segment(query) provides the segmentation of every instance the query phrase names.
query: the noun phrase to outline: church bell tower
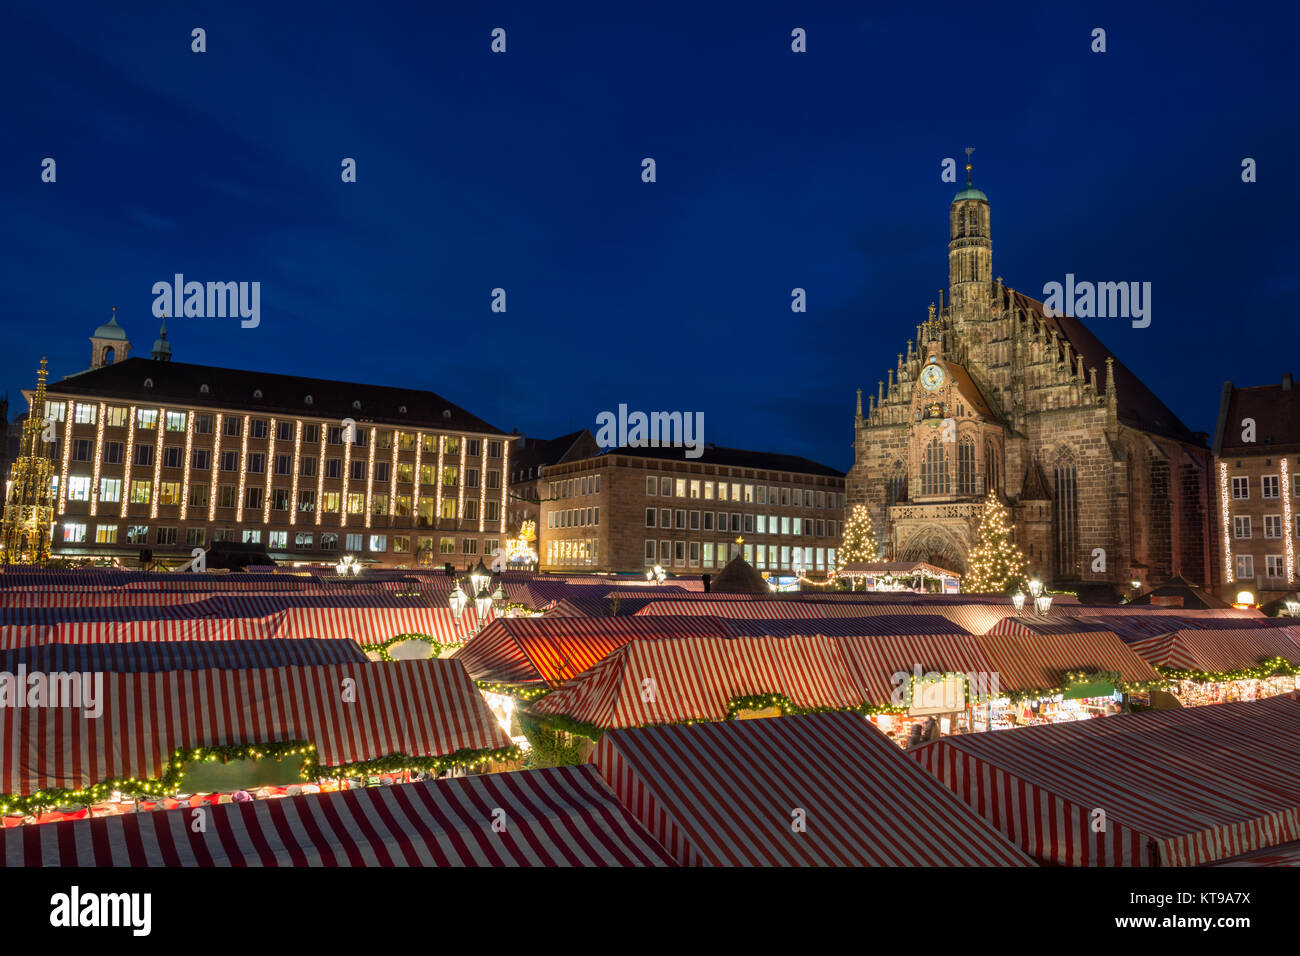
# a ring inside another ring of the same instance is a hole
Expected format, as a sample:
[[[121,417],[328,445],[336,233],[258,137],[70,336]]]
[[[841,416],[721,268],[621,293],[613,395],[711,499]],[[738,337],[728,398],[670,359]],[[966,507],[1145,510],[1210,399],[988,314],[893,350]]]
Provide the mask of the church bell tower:
[[[990,224],[990,207],[986,194],[972,186],[970,154],[974,150],[967,148],[967,185],[954,198],[950,207],[949,292],[953,314],[959,324],[964,317],[976,318],[989,306],[992,293],[992,246]]]

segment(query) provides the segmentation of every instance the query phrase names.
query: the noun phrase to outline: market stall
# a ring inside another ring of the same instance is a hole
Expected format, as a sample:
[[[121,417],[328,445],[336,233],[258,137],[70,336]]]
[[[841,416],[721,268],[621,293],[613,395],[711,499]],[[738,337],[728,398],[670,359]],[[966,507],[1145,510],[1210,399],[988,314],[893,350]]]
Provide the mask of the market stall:
[[[610,731],[600,739],[592,761],[608,784],[679,864],[694,866],[1027,866],[1029,859],[853,713],[832,713],[771,719]]]
[[[53,824],[45,827],[0,831],[0,861],[10,866],[671,866],[675,861],[622,805],[590,766],[487,775],[211,806],[206,809],[205,827],[197,833],[190,825],[192,814],[161,811]]]
[[[836,570],[836,577],[850,580],[852,590],[862,590],[870,592],[899,592],[954,594],[960,593],[961,574],[922,562],[851,562]]]
[[[1287,628],[1260,626],[1220,629],[1182,629],[1133,643],[1132,649],[1172,681],[1165,689],[1185,707],[1262,699],[1298,690],[1300,684],[1300,647]]]
[[[1261,701],[1117,716],[1107,719],[1022,728],[998,733],[950,737],[906,751],[966,804],[1028,854],[1041,861],[1072,866],[1193,866],[1300,841],[1300,699],[1290,695]]]

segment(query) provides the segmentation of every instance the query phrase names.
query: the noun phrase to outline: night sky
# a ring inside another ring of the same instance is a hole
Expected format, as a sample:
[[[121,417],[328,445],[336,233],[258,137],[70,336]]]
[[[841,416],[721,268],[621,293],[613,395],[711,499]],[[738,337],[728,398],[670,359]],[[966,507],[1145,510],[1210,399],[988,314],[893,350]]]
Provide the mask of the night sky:
[[[16,414],[42,354],[56,378],[89,366],[89,335],[116,307],[138,355],[147,355],[157,330],[151,286],[180,272],[197,281],[260,281],[261,326],[242,330],[237,319],[171,319],[169,333],[176,360],[432,389],[498,426],[545,438],[593,424],[602,409],[703,411],[706,442],[798,454],[848,469],[855,387],[872,393],[946,282],[947,207],[959,186],[940,181],[941,161],[974,145],[975,183],[991,198],[995,275],[1032,296],[1070,271],[1083,280],[1152,282],[1152,325],[1134,330],[1125,319],[1093,319],[1088,325],[1194,429],[1212,431],[1222,381],[1263,385],[1296,368],[1278,336],[1293,332],[1300,281],[1300,124],[1296,120],[1295,15],[1267,5],[985,4],[760,4],[465,4],[421,4],[173,3],[163,12],[122,12],[117,4],[29,4],[1,13],[0,74],[5,88],[0,379]],[[790,312],[791,288],[807,289],[808,313]],[[358,183],[340,182],[342,158],[357,159]],[[207,29],[207,53],[191,53],[191,28]],[[807,30],[808,53],[790,52],[792,28]],[[1093,27],[1106,29],[1107,53],[1089,52]],[[1241,182],[1242,158],[1258,161],[1258,183]],[[41,183],[42,158],[56,159],[58,183]],[[508,31],[505,55],[489,51],[494,27]],[[657,160],[657,183],[641,182],[642,158]],[[507,313],[490,311],[493,288],[507,290]]]

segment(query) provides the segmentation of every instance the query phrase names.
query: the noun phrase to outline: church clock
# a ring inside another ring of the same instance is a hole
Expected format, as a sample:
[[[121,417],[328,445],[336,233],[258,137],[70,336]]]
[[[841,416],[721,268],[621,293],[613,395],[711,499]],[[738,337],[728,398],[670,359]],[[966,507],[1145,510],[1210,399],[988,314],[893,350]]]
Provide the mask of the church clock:
[[[920,383],[925,390],[932,392],[939,390],[944,384],[945,378],[945,374],[941,366],[932,362],[924,367],[920,374]]]

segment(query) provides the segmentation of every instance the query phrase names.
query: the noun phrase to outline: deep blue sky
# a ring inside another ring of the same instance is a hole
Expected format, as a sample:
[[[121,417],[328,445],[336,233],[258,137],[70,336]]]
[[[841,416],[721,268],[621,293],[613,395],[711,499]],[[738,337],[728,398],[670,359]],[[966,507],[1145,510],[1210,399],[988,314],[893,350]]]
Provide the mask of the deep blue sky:
[[[88,367],[88,335],[116,307],[139,355],[155,338],[151,284],[171,277],[262,282],[262,326],[247,331],[230,319],[172,319],[169,330],[176,360],[429,388],[501,427],[543,437],[588,425],[603,408],[703,411],[708,442],[806,455],[843,469],[850,466],[854,388],[874,389],[946,280],[947,207],[957,187],[940,182],[940,161],[975,145],[975,181],[992,200],[995,274],[1032,295],[1070,271],[1082,279],[1153,282],[1153,324],[1139,331],[1121,319],[1092,320],[1094,331],[1194,429],[1212,430],[1221,384],[1275,382],[1290,365],[1300,287],[1300,147],[1293,14],[1268,5],[940,4],[525,4],[360,4],[300,3],[170,4],[164,11],[120,12],[118,4],[28,4],[4,11],[0,45],[4,114],[0,385],[15,399],[44,353],[56,377]],[[790,313],[792,287],[808,289],[809,313]],[[358,183],[339,182],[342,157],[358,159]],[[506,28],[508,53],[489,53],[491,29]],[[1091,28],[1106,28],[1108,53],[1089,52]],[[58,183],[40,183],[40,160],[57,159]],[[807,29],[809,52],[790,52],[790,30]],[[208,53],[190,52],[192,27],[207,29]],[[507,289],[508,313],[489,311],[491,289]],[[1258,160],[1259,182],[1240,182],[1244,156]],[[657,159],[658,183],[641,183],[640,161]]]

